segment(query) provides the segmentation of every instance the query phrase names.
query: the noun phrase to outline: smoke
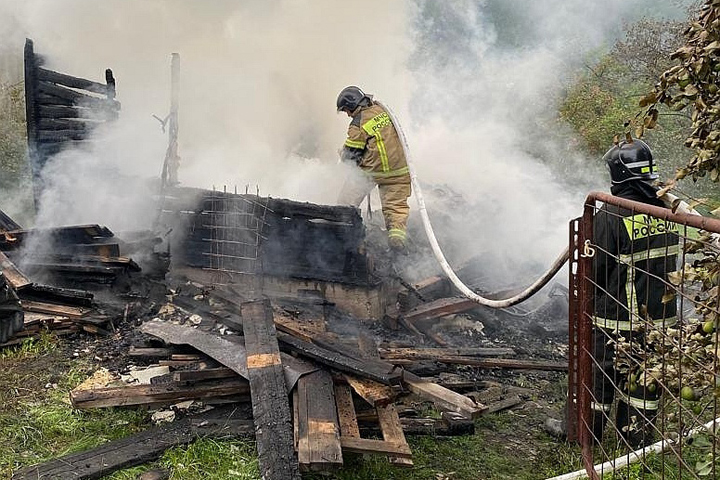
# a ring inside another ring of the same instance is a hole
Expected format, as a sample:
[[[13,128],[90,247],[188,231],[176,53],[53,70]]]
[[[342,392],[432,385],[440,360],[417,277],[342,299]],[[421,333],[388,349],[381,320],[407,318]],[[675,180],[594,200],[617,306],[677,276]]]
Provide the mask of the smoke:
[[[369,1],[352,5],[332,0],[216,1],[183,0],[29,1],[0,0],[0,43],[21,52],[25,35],[34,40],[36,51],[48,58],[47,68],[100,81],[105,67],[114,69],[118,96],[123,105],[119,121],[110,131],[101,133],[94,147],[57,156],[48,170],[50,185],[36,224],[103,223],[114,229],[144,228],[153,217],[147,203],[154,187],[145,180],[160,174],[167,140],[153,114],[163,118],[169,110],[171,52],[180,53],[180,180],[185,186],[259,188],[261,194],[322,203],[335,203],[346,173],[336,162],[348,119],[334,113],[334,98],[345,85],[357,84],[391,107],[402,121],[421,180],[429,186],[439,186],[463,198],[456,211],[444,211],[443,199],[428,193],[428,208],[447,217],[438,236],[463,254],[488,251],[519,264],[547,265],[567,243],[567,220],[580,214],[585,193],[608,183],[596,159],[582,158],[554,118],[556,103],[567,79],[593,51],[607,44],[622,24],[659,2],[647,0],[582,1],[536,0]],[[678,2],[660,2],[668,14]]]

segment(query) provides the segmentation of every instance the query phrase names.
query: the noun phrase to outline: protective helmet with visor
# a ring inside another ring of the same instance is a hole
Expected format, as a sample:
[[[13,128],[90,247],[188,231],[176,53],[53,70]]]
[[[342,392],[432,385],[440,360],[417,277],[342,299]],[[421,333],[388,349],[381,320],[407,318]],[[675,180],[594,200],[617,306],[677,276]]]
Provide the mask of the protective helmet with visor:
[[[338,96],[336,101],[337,111],[353,112],[361,105],[369,105],[372,99],[372,95],[365,94],[358,86],[348,86],[341,91]]]
[[[658,178],[658,168],[654,160],[653,155],[649,147],[644,141],[637,139],[632,139],[627,141],[623,141],[613,147],[604,155],[603,159],[606,163],[610,171],[611,180],[612,184],[620,184],[631,180],[650,181],[654,180]]]

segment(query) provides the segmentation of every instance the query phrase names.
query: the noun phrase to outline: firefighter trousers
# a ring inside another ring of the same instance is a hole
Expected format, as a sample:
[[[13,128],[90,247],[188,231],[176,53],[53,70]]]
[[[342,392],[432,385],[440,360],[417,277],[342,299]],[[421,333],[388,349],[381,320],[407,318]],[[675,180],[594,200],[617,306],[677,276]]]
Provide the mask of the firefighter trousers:
[[[600,442],[606,424],[609,419],[614,399],[618,399],[615,415],[615,428],[633,448],[652,443],[654,427],[652,425],[658,411],[660,395],[660,389],[655,385],[643,385],[639,378],[641,373],[636,365],[642,365],[642,359],[635,359],[631,363],[636,366],[618,371],[615,346],[618,336],[622,336],[628,341],[644,346],[644,335],[634,332],[617,332],[596,326],[593,330],[594,334],[593,347],[593,400],[591,405],[594,412],[593,433],[596,439]]]
[[[406,244],[407,236],[406,232],[409,213],[408,199],[411,194],[411,185],[409,175],[385,180],[377,183],[385,225],[388,233],[388,243],[393,248],[403,248]],[[359,206],[365,196],[369,194],[376,184],[371,177],[359,178],[352,176],[346,180],[338,200],[340,204]]]

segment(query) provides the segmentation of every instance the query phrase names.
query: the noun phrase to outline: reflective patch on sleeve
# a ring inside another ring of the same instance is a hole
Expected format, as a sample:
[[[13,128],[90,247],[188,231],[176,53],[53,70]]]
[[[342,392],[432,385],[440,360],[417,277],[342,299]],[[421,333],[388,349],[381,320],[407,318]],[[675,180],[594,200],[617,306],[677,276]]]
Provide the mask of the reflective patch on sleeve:
[[[349,138],[345,140],[344,146],[351,148],[358,149],[364,149],[365,147],[365,142],[352,140]]]

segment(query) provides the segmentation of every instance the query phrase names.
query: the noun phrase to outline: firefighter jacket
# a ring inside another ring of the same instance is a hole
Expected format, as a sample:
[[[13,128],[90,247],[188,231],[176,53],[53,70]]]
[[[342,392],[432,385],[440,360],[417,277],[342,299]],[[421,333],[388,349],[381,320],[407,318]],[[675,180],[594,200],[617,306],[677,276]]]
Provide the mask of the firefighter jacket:
[[[594,325],[617,332],[632,330],[632,326],[648,320],[659,326],[670,326],[677,322],[676,299],[665,297],[667,273],[677,270],[678,240],[678,228],[675,223],[605,204],[595,215],[593,221],[593,243],[597,246],[594,261],[595,294],[594,303]],[[645,197],[625,191],[624,198],[663,206],[661,202],[653,202]]]
[[[408,167],[401,142],[398,134],[387,112],[374,101],[370,106],[361,106],[353,117],[348,129],[347,139],[344,144],[342,156],[343,160],[353,161],[364,171],[371,176],[375,183],[387,185],[410,183]]]

